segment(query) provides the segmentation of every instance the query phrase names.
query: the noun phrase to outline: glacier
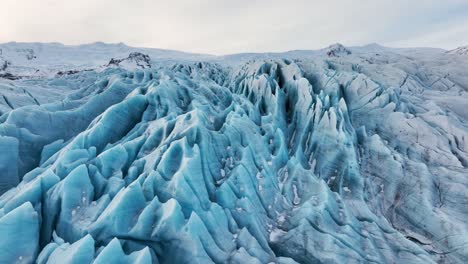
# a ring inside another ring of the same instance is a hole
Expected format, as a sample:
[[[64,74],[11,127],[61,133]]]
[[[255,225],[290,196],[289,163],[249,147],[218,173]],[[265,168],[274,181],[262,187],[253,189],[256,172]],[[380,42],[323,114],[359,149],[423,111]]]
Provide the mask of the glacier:
[[[0,194],[0,263],[396,263],[468,263],[468,58],[464,53],[434,49],[392,49],[373,44],[361,47],[345,47],[338,43],[324,50],[218,56],[188,54],[169,51],[131,48],[122,44],[98,43],[80,46],[10,43],[0,45],[0,60],[7,61],[0,84]]]

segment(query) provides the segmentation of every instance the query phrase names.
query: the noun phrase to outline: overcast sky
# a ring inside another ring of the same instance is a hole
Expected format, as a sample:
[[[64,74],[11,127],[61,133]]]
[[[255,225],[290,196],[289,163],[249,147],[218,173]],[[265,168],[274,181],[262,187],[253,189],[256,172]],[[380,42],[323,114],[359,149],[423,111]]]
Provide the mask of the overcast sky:
[[[285,51],[296,49],[318,49],[337,42],[347,45],[361,45],[375,42],[389,46],[406,47],[411,46],[438,47],[449,49],[468,44],[468,0],[229,0],[49,0],[1,0],[0,13],[0,43],[12,41],[33,42],[61,42],[65,44],[79,44],[100,41],[116,43],[121,42],[134,46],[171,49],[203,53],[222,54],[245,52]]]

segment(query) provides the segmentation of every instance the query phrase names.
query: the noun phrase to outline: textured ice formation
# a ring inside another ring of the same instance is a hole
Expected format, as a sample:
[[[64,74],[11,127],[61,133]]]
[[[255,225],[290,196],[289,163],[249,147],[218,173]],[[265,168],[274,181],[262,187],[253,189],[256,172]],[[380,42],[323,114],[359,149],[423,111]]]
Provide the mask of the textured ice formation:
[[[305,52],[282,54],[287,59],[261,59],[245,62],[246,55],[233,56],[217,62],[179,63],[132,71],[116,68],[99,71],[86,71],[44,79],[9,82],[12,87],[31,84],[52,93],[58,85],[71,91],[46,103],[29,103],[4,111],[0,126],[0,187],[7,191],[0,197],[0,263],[371,263],[466,263],[468,259],[468,162],[467,61],[433,49],[411,58],[408,50],[393,50],[370,45],[338,57]]]

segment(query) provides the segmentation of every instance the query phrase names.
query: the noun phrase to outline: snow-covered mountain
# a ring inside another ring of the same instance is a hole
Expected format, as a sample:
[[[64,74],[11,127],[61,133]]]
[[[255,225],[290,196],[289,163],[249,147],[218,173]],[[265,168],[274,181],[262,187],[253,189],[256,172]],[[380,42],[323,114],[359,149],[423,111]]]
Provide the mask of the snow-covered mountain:
[[[373,44],[361,47],[346,47],[338,43],[321,50],[239,54],[220,56],[190,54],[173,51],[133,48],[120,44],[102,44],[81,45],[7,43],[1,45],[0,78],[0,187],[4,193],[0,198],[0,263],[443,263],[468,263],[468,110],[468,58],[460,54],[427,48],[395,49]]]
[[[448,51],[447,53],[451,54],[456,55],[468,56],[468,46],[462,46],[464,47],[460,47],[453,50]]]
[[[151,57],[154,63],[170,61],[193,61],[206,60],[214,56],[208,55],[194,54],[176,51],[147,48],[140,48],[130,47],[122,43],[114,44],[110,44],[99,42],[89,44],[72,46],[58,43],[25,43],[9,42],[11,43],[0,44],[0,58],[11,63],[9,70],[17,75],[24,76],[50,76],[61,70],[78,70],[101,67],[107,65],[111,59],[119,60],[127,57],[133,53],[139,53]]]
[[[335,57],[344,56],[352,54],[352,53],[349,49],[345,47],[341,44],[337,43],[337,44],[330,45],[327,49],[327,53],[326,51],[327,56],[331,57]]]

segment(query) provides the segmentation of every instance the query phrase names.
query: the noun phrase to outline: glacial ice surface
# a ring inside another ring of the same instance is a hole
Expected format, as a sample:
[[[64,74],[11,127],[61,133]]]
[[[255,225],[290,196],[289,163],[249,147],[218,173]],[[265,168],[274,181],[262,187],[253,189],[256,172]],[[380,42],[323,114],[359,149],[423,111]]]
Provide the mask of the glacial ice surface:
[[[414,52],[371,47],[350,50],[338,44],[339,51],[316,55],[295,53],[245,61],[242,54],[234,64],[234,57],[199,63],[177,63],[139,70],[111,68],[100,71],[85,71],[53,78],[7,82],[11,86],[34,87],[57,92],[54,87],[67,87],[66,94],[41,104],[31,102],[5,111],[0,121],[0,186],[5,192],[0,198],[0,263],[398,263],[468,263],[468,193],[467,60],[441,53],[436,61],[431,52],[427,56],[409,57]]]

